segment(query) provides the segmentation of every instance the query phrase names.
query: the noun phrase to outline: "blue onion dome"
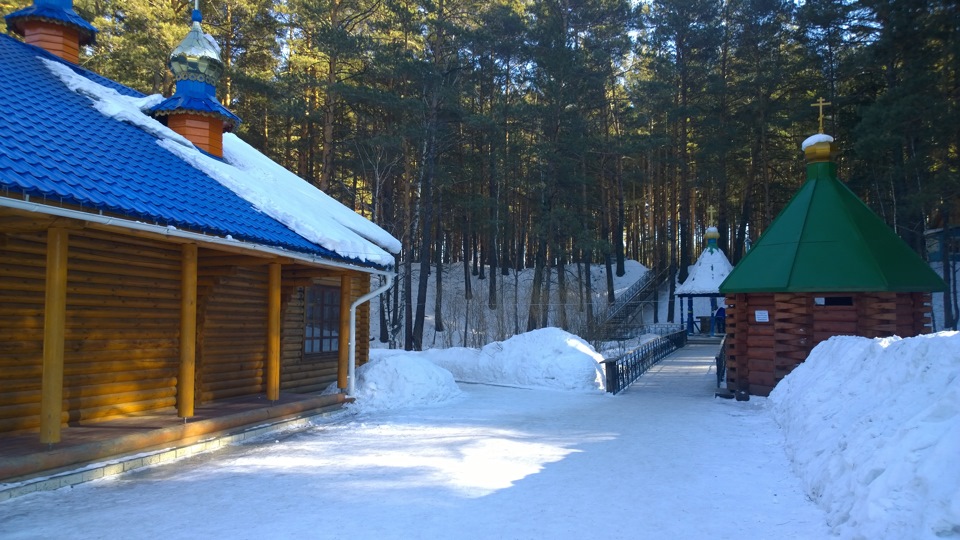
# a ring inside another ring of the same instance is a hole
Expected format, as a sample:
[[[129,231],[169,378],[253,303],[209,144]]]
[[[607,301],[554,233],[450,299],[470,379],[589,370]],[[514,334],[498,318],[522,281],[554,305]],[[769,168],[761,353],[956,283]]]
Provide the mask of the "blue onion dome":
[[[224,72],[224,65],[220,56],[219,48],[201,29],[202,16],[199,10],[194,9],[192,16],[192,25],[187,35],[171,54],[169,61],[169,66],[177,81],[190,80],[202,82],[216,86]]]
[[[39,20],[61,25],[78,30],[81,45],[93,44],[98,30],[80,16],[73,8],[73,0],[35,0],[33,4],[25,8],[9,14],[4,17],[7,29],[20,35],[24,34],[23,23],[32,20]]]

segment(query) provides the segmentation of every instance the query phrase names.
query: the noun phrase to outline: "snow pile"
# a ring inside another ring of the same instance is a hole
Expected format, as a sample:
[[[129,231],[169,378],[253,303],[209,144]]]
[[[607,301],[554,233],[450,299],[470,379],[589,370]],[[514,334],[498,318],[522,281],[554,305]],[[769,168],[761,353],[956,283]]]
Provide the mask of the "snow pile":
[[[419,406],[427,406],[442,403],[461,396],[461,392],[451,373],[424,359],[412,354],[400,354],[377,358],[357,368],[356,373],[357,379],[355,396],[357,400],[353,406],[365,412]]]
[[[452,373],[458,381],[530,388],[543,388],[574,391],[595,391],[603,388],[603,378],[599,363],[605,359],[581,338],[557,328],[545,328],[514,336],[504,341],[491,343],[478,350],[464,349],[463,354],[436,355],[432,360]]]
[[[158,144],[214,179],[261,211],[285,225],[310,241],[345,257],[384,266],[392,266],[395,262],[392,253],[400,253],[401,243],[381,228],[268,158],[231,133],[223,136],[224,161],[217,160],[199,151],[186,139],[142,112],[164,99],[160,94],[133,99],[96,83],[60,63],[45,60],[47,66],[68,88],[91,99],[95,108],[107,117],[133,125],[156,137]]]
[[[371,357],[381,361],[389,360],[399,362],[411,359],[430,362],[452,374],[453,379],[461,382],[499,385],[524,388],[536,388],[583,392],[603,390],[602,370],[599,364],[605,358],[581,338],[557,328],[545,328],[514,336],[502,342],[494,342],[480,349],[462,348],[436,349],[419,352],[410,352],[377,349],[371,350]],[[366,380],[378,385],[384,385],[367,375]],[[364,383],[358,377],[358,384]]]
[[[960,334],[954,331],[906,339],[890,338],[873,340],[847,336],[835,337],[816,346],[807,360],[783,380],[770,395],[775,417],[785,432],[787,451],[810,496],[827,511],[829,523],[840,536],[860,538],[931,538],[960,535],[960,346]]]

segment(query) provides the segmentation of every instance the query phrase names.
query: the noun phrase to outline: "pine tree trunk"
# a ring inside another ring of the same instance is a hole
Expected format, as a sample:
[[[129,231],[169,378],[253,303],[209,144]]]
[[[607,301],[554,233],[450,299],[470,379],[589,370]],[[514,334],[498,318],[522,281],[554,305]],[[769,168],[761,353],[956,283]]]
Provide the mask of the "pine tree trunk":
[[[499,192],[497,178],[496,162],[493,141],[494,137],[490,137],[491,143],[489,149],[489,172],[488,193],[490,206],[489,211],[489,224],[488,251],[489,274],[490,280],[489,284],[488,309],[494,310],[498,307],[497,286],[497,279],[498,257],[497,249],[498,245],[499,215]]]
[[[441,332],[445,331],[442,306],[443,302],[443,267],[442,263],[443,243],[443,236],[439,217],[436,221],[436,246],[434,255],[435,259],[435,275],[436,293],[434,311],[435,332]],[[441,214],[442,200],[438,204],[437,215]]]
[[[591,330],[591,334],[597,324],[594,312],[592,282],[591,257],[592,255],[590,250],[585,250],[582,252],[583,274],[586,300],[587,318],[587,328]]]
[[[437,129],[439,100],[438,96],[433,96],[432,103],[429,111],[424,144],[420,184],[421,201],[420,208],[420,269],[413,334],[413,342],[414,350],[423,350],[423,337],[426,303],[426,298],[431,260],[433,220],[433,179],[436,161]]]
[[[463,258],[462,262],[464,279],[464,298],[469,301],[473,298],[472,289],[472,282],[470,268],[470,249],[469,240],[470,236],[468,232],[469,230],[468,222],[465,216],[462,220],[462,229],[461,233],[462,243]]]
[[[404,298],[404,349],[408,351],[414,350],[413,320],[412,283],[412,254],[408,253],[408,255],[404,262],[404,288],[403,292]]]
[[[614,231],[614,242],[617,266],[616,274],[619,278],[625,275],[624,231],[625,215],[625,197],[623,181],[623,160],[618,155],[616,168],[617,186],[617,214]]]
[[[557,293],[558,297],[557,310],[557,326],[565,330],[570,329],[566,311],[567,291],[564,260],[562,254],[558,252],[556,269],[557,271]]]
[[[544,269],[546,254],[545,243],[542,241],[538,247],[535,259],[533,282],[531,286],[531,294],[528,312],[528,318],[526,331],[531,331],[537,329],[542,316],[541,311],[543,308],[542,303],[541,292],[544,275]]]

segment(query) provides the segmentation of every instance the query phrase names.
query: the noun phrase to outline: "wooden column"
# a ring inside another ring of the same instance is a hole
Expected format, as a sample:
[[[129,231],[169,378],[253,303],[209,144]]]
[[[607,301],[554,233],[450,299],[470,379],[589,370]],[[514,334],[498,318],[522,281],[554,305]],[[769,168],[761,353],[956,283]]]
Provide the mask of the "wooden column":
[[[345,391],[348,387],[349,351],[350,325],[350,306],[352,299],[352,283],[351,274],[341,276],[340,294],[338,360],[338,388]]]
[[[266,389],[267,399],[271,401],[279,401],[280,385],[280,343],[281,321],[281,263],[269,263],[268,293],[267,349],[266,368]]]
[[[63,410],[63,386],[67,275],[68,247],[68,234],[66,230],[53,228],[48,230],[47,237],[43,364],[41,391],[41,410],[40,443],[59,443],[61,438],[61,417]]]
[[[182,246],[181,271],[180,353],[180,361],[178,383],[178,416],[187,418],[194,416],[195,394],[196,338],[197,324],[197,283],[198,249],[196,244],[186,244]]]

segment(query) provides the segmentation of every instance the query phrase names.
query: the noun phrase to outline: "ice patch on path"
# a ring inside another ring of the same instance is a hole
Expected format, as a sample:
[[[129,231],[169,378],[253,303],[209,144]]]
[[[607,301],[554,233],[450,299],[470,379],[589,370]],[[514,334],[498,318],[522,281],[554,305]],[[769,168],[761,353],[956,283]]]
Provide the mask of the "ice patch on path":
[[[925,538],[960,537],[960,334],[954,331],[911,338],[870,339],[845,336],[832,338],[816,346],[806,361],[779,383],[770,396],[775,416],[785,432],[787,451],[809,495],[827,511],[829,524],[839,536],[854,538]]]

